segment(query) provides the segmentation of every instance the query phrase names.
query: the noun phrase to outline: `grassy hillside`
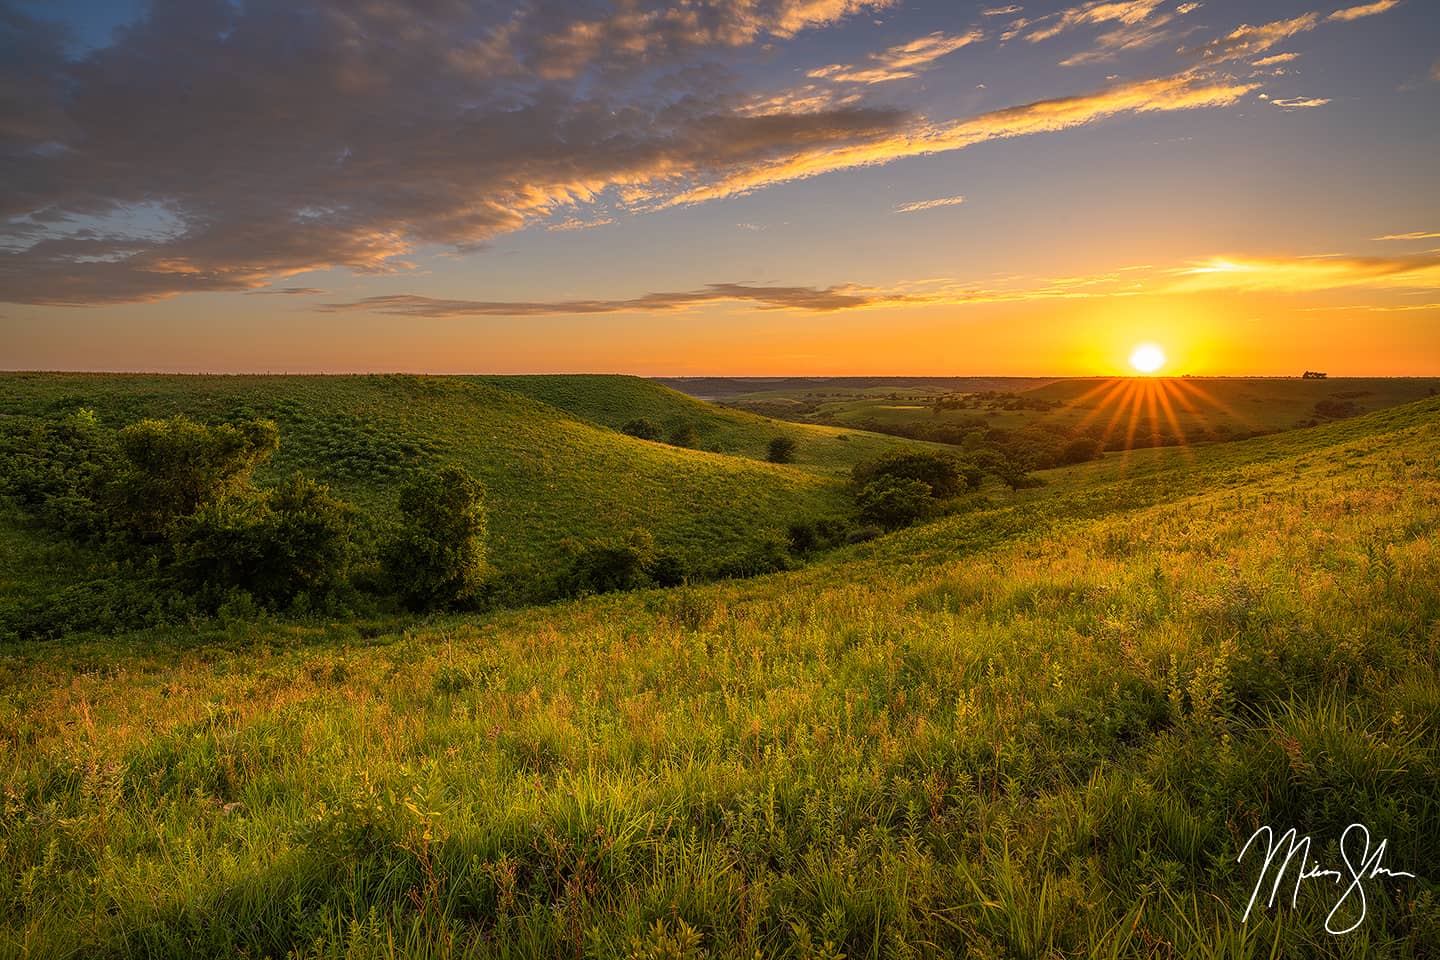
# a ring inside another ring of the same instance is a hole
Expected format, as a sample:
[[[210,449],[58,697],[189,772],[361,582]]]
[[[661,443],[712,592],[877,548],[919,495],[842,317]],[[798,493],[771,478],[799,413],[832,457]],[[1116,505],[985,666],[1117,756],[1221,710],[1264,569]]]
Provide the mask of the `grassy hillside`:
[[[493,376],[470,378],[500,389],[536,399],[569,412],[578,418],[617,430],[636,417],[649,418],[667,434],[682,423],[695,426],[702,449],[764,460],[771,439],[782,436],[796,440],[794,466],[819,472],[848,474],[854,464],[894,447],[897,441],[892,437],[832,427],[793,423],[706,403],[652,380],[619,375]]]
[[[112,426],[147,417],[183,413],[202,420],[275,418],[281,430],[281,449],[260,477],[272,481],[299,468],[329,483],[343,496],[382,514],[393,508],[394,488],[417,465],[458,462],[484,481],[490,490],[491,548],[498,563],[549,562],[563,539],[623,534],[635,527],[650,530],[659,544],[692,561],[723,556],[783,527],[792,519],[844,509],[847,499],[836,476],[856,461],[897,441],[809,428],[767,427],[759,418],[719,411],[644,381],[620,378],[567,391],[563,383],[530,392],[565,401],[570,411],[471,379],[392,376],[311,377],[12,374],[0,376],[0,416],[58,414],[89,406]],[[642,416],[676,399],[701,428],[701,435],[744,450],[744,456],[731,456],[636,440],[601,426],[623,415],[632,401]],[[769,437],[787,431],[801,437],[797,467],[776,466],[760,460]]]
[[[0,661],[0,952],[20,955],[157,956],[1114,957],[1427,957],[1440,939],[1440,794],[1440,401],[1430,400],[1312,430],[1195,450],[1147,450],[1049,474],[1050,484],[1005,503],[852,548],[794,574],[707,587],[614,596],[473,620],[451,619],[364,641],[351,627],[236,627],[199,636],[161,634],[90,643],[13,646]],[[1368,880],[1365,919],[1344,937],[1323,930],[1337,890],[1323,881],[1241,923],[1260,865],[1236,854],[1262,823],[1315,836],[1314,858],[1340,867],[1336,837],[1355,821],[1389,842],[1384,864],[1420,878]]]

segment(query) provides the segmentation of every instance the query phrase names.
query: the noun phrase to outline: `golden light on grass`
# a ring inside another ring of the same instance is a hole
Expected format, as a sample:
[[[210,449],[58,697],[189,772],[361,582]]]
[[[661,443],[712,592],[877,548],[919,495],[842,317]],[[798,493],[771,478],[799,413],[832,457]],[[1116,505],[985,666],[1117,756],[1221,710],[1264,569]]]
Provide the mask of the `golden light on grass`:
[[[1129,361],[1132,368],[1142,374],[1153,374],[1162,368],[1166,362],[1166,355],[1161,347],[1152,343],[1143,343],[1135,347],[1130,356]]]

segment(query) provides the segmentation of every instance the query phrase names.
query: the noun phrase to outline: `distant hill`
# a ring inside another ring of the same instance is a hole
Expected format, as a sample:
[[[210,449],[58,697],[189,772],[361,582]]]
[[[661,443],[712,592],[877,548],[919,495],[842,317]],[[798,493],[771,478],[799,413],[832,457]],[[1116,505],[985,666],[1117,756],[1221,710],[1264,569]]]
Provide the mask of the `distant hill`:
[[[256,475],[264,483],[301,470],[328,483],[341,495],[383,515],[393,508],[395,486],[415,467],[440,462],[460,463],[485,482],[490,491],[491,551],[499,564],[549,561],[565,539],[618,535],[640,527],[688,561],[712,560],[782,530],[793,519],[842,510],[849,504],[841,480],[853,463],[902,441],[837,429],[791,425],[709,406],[637,377],[483,378],[388,376],[171,376],[90,374],[0,374],[0,416],[61,414],[88,406],[110,425],[182,413],[207,422],[259,417],[276,419],[282,436],[279,453]],[[612,430],[635,416],[653,417],[666,429],[683,421],[695,425],[702,451],[635,439]],[[797,439],[797,464],[780,466],[763,461],[770,438],[783,434]]]

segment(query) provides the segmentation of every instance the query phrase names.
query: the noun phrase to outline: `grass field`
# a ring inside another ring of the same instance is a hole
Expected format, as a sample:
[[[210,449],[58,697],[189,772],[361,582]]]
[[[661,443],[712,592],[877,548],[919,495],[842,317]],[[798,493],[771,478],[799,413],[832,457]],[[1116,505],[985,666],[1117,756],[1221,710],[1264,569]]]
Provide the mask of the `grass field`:
[[[1335,417],[1317,416],[1316,403],[1331,402],[1335,413],[1350,415],[1381,409],[1435,395],[1440,379],[1342,378],[1312,380],[1277,378],[1189,378],[936,380],[921,378],[853,382],[853,377],[829,381],[697,381],[694,388],[714,391],[719,401],[737,408],[800,421],[879,430],[974,424],[1005,430],[1034,427],[1071,431],[1097,428],[1106,432],[1113,450],[1128,446],[1150,446],[1155,433],[1194,442],[1280,431]],[[934,402],[943,398],[953,405],[937,411]]]
[[[63,414],[87,406],[112,425],[182,413],[207,421],[270,417],[280,425],[281,449],[259,476],[269,483],[300,469],[331,485],[340,495],[382,515],[393,509],[396,486],[418,465],[459,462],[485,483],[490,493],[490,548],[498,565],[552,563],[566,538],[620,536],[636,528],[648,530],[660,545],[692,563],[724,556],[783,530],[791,520],[844,510],[849,502],[842,483],[852,464],[902,443],[895,438],[829,428],[780,423],[703,404],[639,378],[431,378],[398,376],[317,377],[0,374],[0,416]],[[615,429],[636,415],[653,417],[665,427],[691,422],[704,449],[692,450],[625,437]],[[764,462],[769,439],[783,435],[796,439],[796,463],[784,466]]]
[[[1430,399],[1321,427],[1231,444],[1139,451],[1049,473],[1047,486],[831,555],[797,572],[748,581],[611,596],[478,618],[435,618],[398,633],[363,638],[352,624],[235,625],[67,643],[15,644],[0,653],[0,954],[17,956],[574,957],[1429,957],[1440,940],[1440,590],[1440,400]],[[1241,923],[1259,864],[1235,861],[1247,837],[1263,823],[1314,835],[1316,859],[1337,866],[1340,830],[1357,821],[1388,842],[1386,865],[1420,877],[1369,880],[1366,917],[1344,937],[1323,929],[1337,892],[1321,882]],[[403,381],[386,386],[388,403],[430,386]]]

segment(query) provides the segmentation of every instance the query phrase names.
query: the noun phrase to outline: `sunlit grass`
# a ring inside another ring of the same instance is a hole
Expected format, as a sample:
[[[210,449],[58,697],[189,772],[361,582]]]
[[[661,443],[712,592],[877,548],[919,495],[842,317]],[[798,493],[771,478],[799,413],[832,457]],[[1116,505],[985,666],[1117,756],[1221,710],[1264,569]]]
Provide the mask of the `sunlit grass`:
[[[365,640],[351,627],[252,625],[90,642],[13,645],[0,662],[0,946],[18,955],[633,956],[1424,956],[1440,926],[1429,865],[1439,861],[1440,547],[1440,409],[1435,402],[1318,431],[1181,455],[1162,450],[1065,471],[1027,498],[853,548],[797,573],[735,584],[609,597],[475,620],[439,620]],[[1323,933],[1324,896],[1240,924],[1253,876],[1233,862],[1239,845],[1260,822],[1299,826],[1324,844],[1355,820],[1390,840],[1391,862],[1422,880],[1374,888],[1366,925],[1342,941]]]

